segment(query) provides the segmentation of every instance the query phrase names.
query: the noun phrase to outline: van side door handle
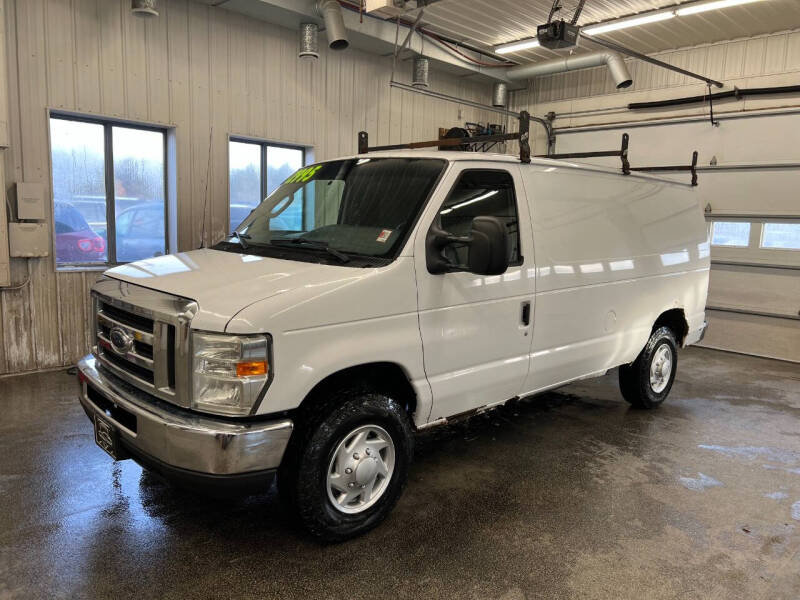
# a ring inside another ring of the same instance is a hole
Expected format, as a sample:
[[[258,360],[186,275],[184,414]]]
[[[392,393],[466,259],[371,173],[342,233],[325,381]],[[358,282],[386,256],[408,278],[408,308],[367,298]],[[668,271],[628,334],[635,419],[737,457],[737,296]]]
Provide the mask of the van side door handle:
[[[530,301],[523,301],[521,308],[521,321],[524,326],[528,326],[530,323],[530,313],[531,305]]]

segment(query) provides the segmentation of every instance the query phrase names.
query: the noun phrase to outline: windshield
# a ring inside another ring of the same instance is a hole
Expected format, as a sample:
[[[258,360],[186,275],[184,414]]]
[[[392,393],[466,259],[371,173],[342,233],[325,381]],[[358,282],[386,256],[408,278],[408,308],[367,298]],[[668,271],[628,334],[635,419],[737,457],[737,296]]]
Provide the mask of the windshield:
[[[413,158],[363,158],[325,162],[301,168],[288,178],[243,220],[232,236],[220,245],[220,249],[251,253],[273,254],[276,250],[284,257],[287,250],[302,255],[312,254],[324,261],[345,262],[358,257],[395,258],[445,167],[446,161],[439,159]]]

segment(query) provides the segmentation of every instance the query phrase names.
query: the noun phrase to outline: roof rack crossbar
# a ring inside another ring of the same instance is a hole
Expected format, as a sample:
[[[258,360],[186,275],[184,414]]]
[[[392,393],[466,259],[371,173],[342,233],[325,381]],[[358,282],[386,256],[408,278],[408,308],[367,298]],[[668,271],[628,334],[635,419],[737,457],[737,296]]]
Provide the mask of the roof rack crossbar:
[[[430,147],[455,147],[467,145],[513,140],[518,138],[518,134],[513,133],[509,134],[498,134],[459,138],[449,138],[437,140],[378,146],[369,146],[363,151],[359,147],[359,153],[366,153],[376,151],[404,149],[414,149]],[[367,133],[361,132],[360,136]]]
[[[526,111],[521,111],[519,119],[519,131],[514,133],[496,134],[456,138],[448,138],[436,140],[377,146],[369,146],[369,140],[368,133],[364,131],[358,132],[358,154],[364,154],[376,151],[425,148],[430,147],[446,148],[453,147],[467,147],[485,152],[499,142],[518,140],[520,147],[520,162],[530,163],[529,131],[530,127],[530,114]]]
[[[622,172],[626,175],[630,174],[631,168],[628,159],[628,151],[629,137],[627,133],[623,133],[622,138],[621,146],[619,150],[603,151],[595,151],[555,154],[543,155],[537,155],[537,158],[564,159],[606,157],[620,157],[622,165]]]
[[[670,172],[691,172],[691,186],[698,186],[697,168],[698,156],[698,152],[694,151],[692,155],[692,161],[690,165],[675,165],[655,166],[633,167],[629,170],[640,172],[659,172],[663,173]]]

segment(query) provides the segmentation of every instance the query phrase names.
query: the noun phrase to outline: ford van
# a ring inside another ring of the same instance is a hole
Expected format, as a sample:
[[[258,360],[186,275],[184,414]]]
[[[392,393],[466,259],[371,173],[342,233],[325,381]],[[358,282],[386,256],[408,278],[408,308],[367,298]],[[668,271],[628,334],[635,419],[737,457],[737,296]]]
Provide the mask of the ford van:
[[[620,395],[635,407],[654,408],[666,400],[675,377],[679,350],[703,338],[709,270],[709,243],[698,188],[671,180],[548,159],[533,159],[528,165],[511,156],[439,151],[386,151],[326,161],[299,169],[248,215],[230,236],[209,248],[157,257],[109,269],[92,289],[95,347],[79,364],[80,402],[93,422],[96,442],[116,459],[129,458],[178,482],[226,490],[264,490],[275,477],[280,494],[305,528],[320,539],[336,541],[364,533],[384,519],[400,497],[409,472],[415,433],[619,367]],[[298,215],[289,231],[282,216],[288,209]]]

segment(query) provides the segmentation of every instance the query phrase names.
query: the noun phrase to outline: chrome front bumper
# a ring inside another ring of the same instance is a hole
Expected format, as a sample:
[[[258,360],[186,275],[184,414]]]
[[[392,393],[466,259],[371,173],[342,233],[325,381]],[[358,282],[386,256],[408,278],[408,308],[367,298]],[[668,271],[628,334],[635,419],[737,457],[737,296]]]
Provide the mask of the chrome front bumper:
[[[116,377],[99,370],[94,356],[90,354],[79,361],[78,366],[81,376],[79,399],[90,420],[98,413],[117,428],[121,444],[140,462],[162,466],[162,471],[178,471],[216,478],[245,475],[274,470],[279,466],[293,428],[293,422],[287,419],[264,422],[238,422],[203,416],[170,405],[144,393]],[[89,397],[89,385],[93,392],[110,403],[103,407]],[[115,413],[126,418],[114,419]]]

